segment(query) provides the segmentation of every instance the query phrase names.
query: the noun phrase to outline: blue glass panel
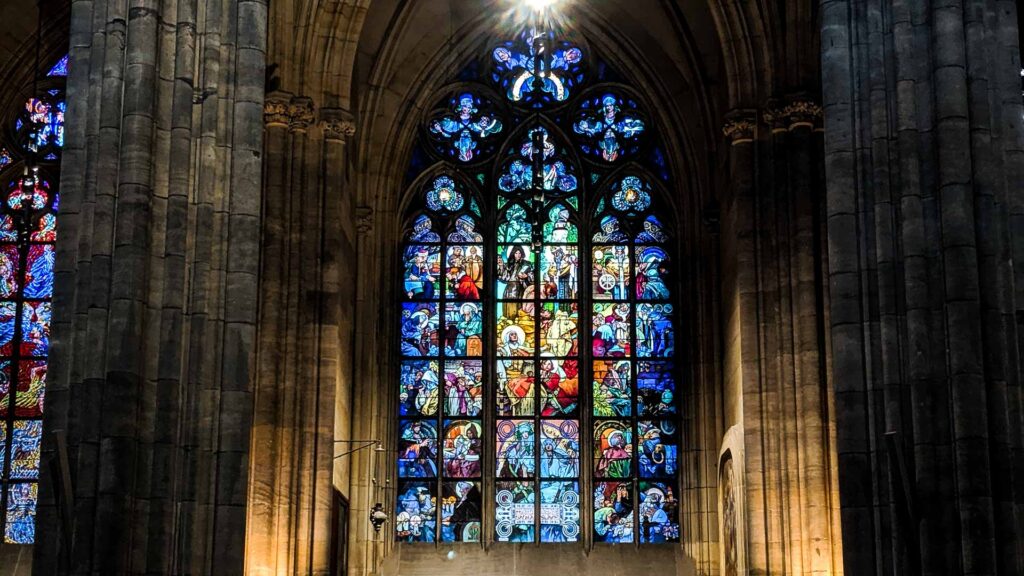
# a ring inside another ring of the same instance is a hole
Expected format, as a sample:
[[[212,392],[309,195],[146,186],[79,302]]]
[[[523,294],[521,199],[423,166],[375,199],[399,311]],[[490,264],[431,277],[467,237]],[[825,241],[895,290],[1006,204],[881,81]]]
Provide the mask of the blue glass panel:
[[[446,304],[445,317],[445,355],[456,357],[466,356],[471,357],[480,357],[483,353],[482,330],[483,326],[483,305],[475,302],[468,302],[462,303],[450,302]]]
[[[632,393],[632,385],[631,362],[627,360],[595,360],[593,364],[593,415],[600,417],[627,417],[631,415]]]
[[[26,285],[23,293],[25,298],[38,299],[46,299],[52,297],[53,283],[53,275],[55,256],[54,245],[34,245],[29,248],[27,260],[27,266]]]
[[[657,304],[643,303],[637,305],[636,322],[637,341],[636,339],[637,353],[638,357],[670,357],[674,355],[674,331],[672,319],[673,309],[672,304]]]
[[[498,420],[496,427],[497,478],[533,478],[535,471],[535,429],[533,420]]]
[[[595,358],[608,357],[625,357],[631,354],[630,334],[631,330],[631,324],[630,305],[625,303],[605,303],[601,304],[594,304],[594,311],[592,319],[592,350]]]
[[[473,218],[468,216],[461,216],[455,223],[455,230],[449,236],[449,242],[466,243],[480,243],[484,241],[484,236],[477,231],[477,225]]]
[[[34,543],[36,510],[38,491],[38,486],[35,482],[11,484],[8,488],[8,498],[6,514],[6,524],[4,538],[5,543],[12,544],[30,544]]]
[[[399,398],[400,402],[400,416],[436,416],[439,403],[439,368],[437,360],[406,360],[401,363],[401,374],[400,379],[401,385]]]
[[[432,422],[419,420],[403,420],[400,424],[400,434],[398,468],[398,477],[417,478],[432,478],[437,476],[437,444],[438,440],[436,427]]]
[[[535,498],[534,485],[532,481],[498,481],[495,487],[495,527],[497,542],[533,542],[535,533]]]
[[[65,55],[55,64],[47,74],[48,77],[68,76],[68,71],[69,55]]]
[[[22,340],[20,348],[22,356],[31,357],[44,357],[48,355],[51,315],[51,304],[47,302],[25,302],[23,306],[22,323]]]
[[[483,398],[483,365],[481,360],[447,360],[445,366],[445,416],[461,416],[476,417],[481,414]]]
[[[536,108],[566,101],[575,87],[583,80],[582,66],[583,50],[569,42],[556,40],[553,33],[538,33],[532,30],[523,33],[517,39],[504,43],[493,50],[494,69],[492,80],[504,89],[509,100]],[[536,71],[535,57],[537,40],[543,41],[544,45],[541,69]],[[533,89],[539,71],[544,73],[538,90]]]
[[[477,478],[481,475],[482,431],[480,422],[473,420],[456,420],[454,421],[446,421],[443,449],[444,465],[444,475],[448,478]]]
[[[5,148],[0,148],[0,170],[12,163],[13,159],[9,151]]]
[[[582,103],[573,127],[576,134],[582,136],[581,148],[584,153],[607,162],[614,162],[625,156],[633,155],[638,151],[641,136],[645,133],[645,124],[637,111],[638,106],[636,102],[616,94],[609,93],[597,97],[589,98]]]
[[[443,542],[479,542],[481,538],[481,498],[480,483],[472,481],[461,481],[457,482],[444,482],[441,503],[441,515],[442,519],[441,532]]]
[[[433,300],[439,298],[439,284],[441,272],[441,262],[440,247],[431,245],[411,245],[406,248],[404,263],[404,288],[406,297],[412,300]]]
[[[397,541],[412,542],[434,542],[436,534],[436,487],[434,483],[416,482],[401,482],[398,487],[396,503],[395,528],[395,537]]]
[[[465,205],[465,199],[462,193],[458,189],[453,179],[447,176],[439,176],[433,180],[431,187],[427,190],[426,199],[427,206],[432,210],[437,211],[447,211],[454,212],[459,210]]]
[[[637,435],[638,439],[638,459],[640,476],[644,478],[669,478],[674,477],[678,470],[678,433],[675,422],[671,420],[658,420],[654,421],[638,421]]]
[[[541,425],[541,439],[540,474],[542,478],[563,479],[574,479],[578,477],[580,465],[579,456],[579,423],[575,420],[542,420]]]
[[[664,227],[660,220],[655,216],[648,216],[643,224],[643,230],[637,235],[636,239],[638,243],[664,243],[668,241],[668,236],[664,231]]]
[[[548,191],[563,193],[572,193],[578,188],[578,180],[572,166],[557,157],[558,151],[554,142],[544,127],[532,129],[525,138],[519,149],[520,157],[507,165],[498,181],[499,188],[506,193],[531,190],[533,186],[533,169],[532,165],[534,154],[541,153],[533,147],[533,134],[540,131],[543,136],[543,153],[544,161],[543,188]]]
[[[635,176],[625,176],[616,186],[611,201],[612,207],[616,210],[630,214],[638,214],[648,209],[651,204],[651,194],[649,185],[640,178]]]
[[[666,482],[645,482],[639,483],[639,530],[641,543],[656,543],[679,542],[680,534],[678,501],[674,493],[674,483]]]
[[[440,242],[441,239],[439,234],[433,230],[433,222],[427,215],[422,215],[417,218],[409,235],[410,240],[417,242]]]
[[[42,420],[19,420],[14,422],[11,444],[11,461],[10,478],[17,480],[33,480],[38,479],[42,431]]]
[[[576,481],[545,481],[540,483],[540,507],[541,541],[547,543],[570,542],[577,542],[580,531],[579,487]]]
[[[669,282],[671,270],[671,261],[667,253],[663,248],[655,246],[643,247],[637,246],[636,253],[635,273],[636,277],[636,295],[639,300],[666,300],[670,298]]]
[[[671,362],[640,361],[638,365],[637,384],[638,382],[637,413],[641,416],[659,416],[676,414],[677,410],[675,399],[675,381],[673,375],[673,366]]]
[[[477,95],[467,92],[454,97],[449,104],[449,111],[436,116],[428,124],[430,133],[437,149],[441,154],[465,163],[471,162],[481,155],[491,152],[494,146],[490,142],[503,130],[503,124],[495,114],[489,110],[490,105]]]
[[[438,335],[439,321],[437,304],[431,303],[404,303],[402,307],[401,334],[401,355],[412,357],[437,356],[439,342]]]
[[[621,224],[618,218],[611,216],[606,216],[601,219],[600,231],[594,234],[593,241],[600,243],[612,243],[625,242],[629,241],[629,237],[622,231]]]
[[[11,356],[13,351],[12,341],[14,336],[15,326],[16,304],[13,302],[0,302],[0,355],[5,356]]]
[[[594,440],[594,474],[599,478],[622,479],[630,477],[632,468],[632,439],[631,426],[622,421],[599,421],[595,423]]]
[[[594,511],[594,541],[602,543],[633,543],[634,508],[631,482],[599,482],[595,484],[593,503]]]

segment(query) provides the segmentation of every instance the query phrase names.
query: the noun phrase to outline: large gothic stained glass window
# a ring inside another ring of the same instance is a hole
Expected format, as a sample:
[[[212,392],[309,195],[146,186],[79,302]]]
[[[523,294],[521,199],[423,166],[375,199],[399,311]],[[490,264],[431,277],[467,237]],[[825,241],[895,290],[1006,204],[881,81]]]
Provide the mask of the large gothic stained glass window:
[[[400,349],[396,513],[396,540],[407,542],[537,542],[658,543],[679,541],[678,479],[681,438],[677,386],[680,373],[674,338],[678,292],[673,273],[673,243],[664,189],[669,182],[667,166],[642,98],[580,40],[529,32],[488,47],[454,79],[425,118],[409,175],[411,200],[401,251]]]
[[[0,511],[0,527],[5,544],[34,543],[44,400],[47,376],[58,201],[57,180],[60,155],[64,142],[64,78],[67,73],[67,56],[56,63],[45,77],[38,80],[36,93],[4,117],[10,139],[0,146],[0,306]]]

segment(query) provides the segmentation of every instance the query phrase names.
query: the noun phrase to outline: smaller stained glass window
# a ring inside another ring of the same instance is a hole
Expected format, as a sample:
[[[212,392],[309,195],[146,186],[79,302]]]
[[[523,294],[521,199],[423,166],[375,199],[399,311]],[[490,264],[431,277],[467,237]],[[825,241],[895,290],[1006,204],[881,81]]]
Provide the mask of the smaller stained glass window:
[[[651,201],[650,188],[643,180],[635,176],[626,176],[618,185],[612,197],[611,201],[613,208],[621,212],[630,213],[637,213],[645,211],[650,207]]]
[[[45,160],[57,160],[60,149],[64,146],[64,116],[66,109],[66,101],[59,95],[59,90],[57,95],[48,95],[44,98],[30,98],[25,104],[24,110],[16,123],[16,129],[19,133],[21,145],[28,151],[38,154]]]
[[[562,159],[553,139],[545,128],[534,128],[524,139],[519,149],[519,157],[508,163],[497,183],[501,191],[507,193],[532,189],[533,169],[532,162],[535,153],[542,152],[534,150],[533,137],[534,132],[541,132],[543,139],[544,176],[543,180],[544,190],[562,193],[570,193],[576,191],[578,184],[578,180],[572,167],[566,160]]]
[[[432,187],[427,193],[427,204],[430,209],[436,211],[444,211],[455,212],[461,209],[465,202],[464,196],[457,189],[454,181],[451,177],[445,176],[439,176],[433,182]]]
[[[48,77],[66,77],[68,74],[69,55],[66,55],[56,63],[47,74]]]
[[[469,163],[493,151],[493,138],[503,130],[503,123],[491,109],[490,104],[475,94],[467,92],[458,95],[451,100],[447,109],[437,114],[428,123],[430,135],[438,152],[447,157],[454,158],[463,163]]]
[[[555,40],[554,33],[539,33],[535,31],[527,31],[514,41],[507,42],[495,48],[492,53],[494,64],[493,80],[504,89],[509,100],[538,108],[568,100],[574,88],[583,81],[583,51],[572,42]],[[537,53],[541,54],[539,70],[537,66]]]
[[[581,150],[587,155],[609,162],[614,162],[625,156],[634,155],[638,150],[641,137],[645,131],[645,124],[639,115],[637,103],[615,94],[608,93],[598,97],[587,99],[580,107],[576,121],[573,125],[574,132],[581,137]]]

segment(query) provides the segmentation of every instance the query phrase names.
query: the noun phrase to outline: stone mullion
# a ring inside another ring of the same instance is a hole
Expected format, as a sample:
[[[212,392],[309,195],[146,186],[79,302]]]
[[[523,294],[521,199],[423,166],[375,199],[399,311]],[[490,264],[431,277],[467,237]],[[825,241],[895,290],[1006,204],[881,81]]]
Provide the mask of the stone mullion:
[[[976,182],[972,174],[971,140],[972,118],[970,87],[967,76],[967,43],[964,36],[963,4],[960,0],[932,6],[936,108],[936,131],[939,154],[938,185],[945,295],[944,309],[947,344],[950,351],[947,365],[952,404],[956,496],[961,534],[961,569],[968,574],[988,574],[993,572],[994,530],[991,503],[991,467],[988,455],[987,395],[984,384],[980,291],[976,219],[973,197]]]

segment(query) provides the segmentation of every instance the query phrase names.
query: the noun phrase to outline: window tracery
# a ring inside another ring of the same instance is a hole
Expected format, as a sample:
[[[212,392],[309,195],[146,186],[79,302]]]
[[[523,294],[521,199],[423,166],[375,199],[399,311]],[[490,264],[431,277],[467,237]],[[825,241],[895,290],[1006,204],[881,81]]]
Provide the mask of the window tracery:
[[[474,75],[479,65],[469,65],[440,108],[424,118],[426,145],[413,158],[416,195],[402,249],[401,355],[396,540],[408,542],[551,542],[654,543],[679,541],[678,481],[680,437],[674,321],[676,317],[671,236],[664,223],[660,186],[649,174],[666,180],[667,167],[639,101],[623,87],[585,76],[589,52],[577,43],[531,30],[484,53],[492,68],[485,78]],[[497,102],[485,96],[494,88],[504,93]],[[432,154],[438,163],[431,168],[424,154]]]
[[[34,542],[42,434],[42,420],[47,375],[59,192],[57,185],[60,155],[64,144],[64,78],[67,74],[67,56],[50,68],[45,79],[37,81],[38,93],[4,117],[11,139],[0,144],[0,304],[0,511],[0,527],[5,544],[30,544]]]

